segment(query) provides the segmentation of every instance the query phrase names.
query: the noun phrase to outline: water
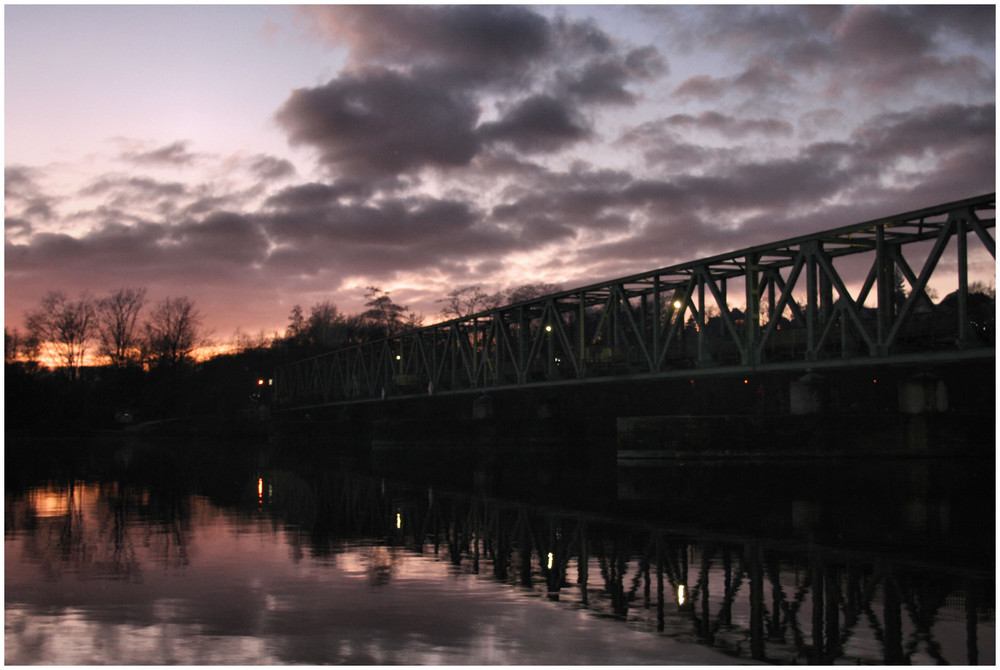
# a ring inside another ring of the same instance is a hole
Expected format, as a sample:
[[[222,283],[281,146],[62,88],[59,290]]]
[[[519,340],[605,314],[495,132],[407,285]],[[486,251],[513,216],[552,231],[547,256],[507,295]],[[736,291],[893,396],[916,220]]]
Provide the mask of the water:
[[[747,463],[729,467],[690,463],[650,469],[587,468],[527,451],[500,459],[435,455],[434,467],[422,472],[398,453],[350,463],[323,447],[171,440],[128,442],[8,442],[6,449],[5,536],[5,662],[9,664],[580,664],[887,663],[995,663],[992,475],[971,463],[915,462],[823,464],[823,486],[814,465]]]

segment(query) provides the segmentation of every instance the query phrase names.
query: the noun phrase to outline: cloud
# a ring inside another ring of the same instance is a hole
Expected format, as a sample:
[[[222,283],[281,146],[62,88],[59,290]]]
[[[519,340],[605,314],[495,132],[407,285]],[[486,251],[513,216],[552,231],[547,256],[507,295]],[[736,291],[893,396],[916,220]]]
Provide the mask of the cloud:
[[[664,119],[667,126],[694,132],[705,131],[717,132],[729,138],[738,138],[753,134],[758,134],[766,136],[792,136],[794,129],[792,124],[784,120],[775,118],[765,119],[740,118],[711,111],[706,111],[696,116],[687,114],[676,114]]]
[[[478,82],[515,77],[530,63],[552,49],[552,29],[544,18],[527,8],[518,6],[387,6],[365,5],[361,6],[311,6],[303,9],[320,35],[333,43],[345,43],[350,47],[353,59],[360,63],[406,63],[449,73],[452,79]]]
[[[32,225],[29,220],[22,218],[5,217],[4,221],[5,227],[5,237],[9,238],[17,236],[30,234],[33,230]]]
[[[257,155],[250,161],[249,168],[254,175],[260,179],[271,181],[293,176],[297,173],[294,165],[287,159],[264,155]]]
[[[460,166],[468,164],[478,149],[478,140],[474,132],[478,111],[473,101],[462,93],[431,86],[387,69],[372,69],[357,74],[347,75],[318,88],[296,90],[277,113],[277,119],[288,132],[291,143],[311,145],[319,150],[321,162],[335,174],[359,174],[363,176],[394,174],[427,166]]]
[[[479,135],[486,141],[508,143],[523,153],[552,152],[588,137],[591,132],[584,122],[566,102],[546,95],[537,95],[522,101],[507,112],[500,121],[481,125]]]
[[[134,163],[146,165],[167,165],[176,167],[190,165],[196,160],[197,156],[187,150],[188,141],[177,141],[150,151],[142,152],[126,152],[121,155],[123,159]]]
[[[856,128],[852,136],[864,149],[862,156],[870,162],[885,162],[910,157],[940,156],[969,148],[984,154],[996,153],[991,150],[995,145],[995,103],[980,105],[943,104],[927,107],[915,108],[906,112],[896,112],[877,115]]]
[[[638,99],[628,85],[652,80],[669,70],[665,60],[654,46],[631,47],[618,42],[591,21],[573,21],[561,16],[550,20],[530,8],[513,6],[374,6],[352,7],[310,7],[304,10],[323,40],[349,46],[352,66],[324,85],[296,90],[275,116],[293,144],[315,147],[324,166],[335,176],[352,174],[369,180],[417,172],[425,168],[449,169],[467,166],[487,148],[494,151],[498,143],[526,154],[558,152],[591,135],[587,107],[612,104],[631,105]],[[491,107],[499,108],[499,118],[489,118]]]
[[[335,203],[341,198],[347,196],[367,197],[371,195],[371,189],[364,183],[347,180],[341,180],[334,184],[311,183],[288,187],[269,197],[266,202],[265,206],[289,209],[310,209]]]

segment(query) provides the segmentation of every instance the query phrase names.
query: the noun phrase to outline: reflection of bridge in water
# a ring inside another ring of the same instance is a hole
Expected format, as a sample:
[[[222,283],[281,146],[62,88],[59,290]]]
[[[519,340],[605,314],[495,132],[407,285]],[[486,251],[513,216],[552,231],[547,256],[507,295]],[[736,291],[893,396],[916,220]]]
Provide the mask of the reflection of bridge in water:
[[[275,371],[275,398],[279,407],[292,408],[401,396],[567,384],[613,379],[667,379],[711,374],[860,368],[882,364],[926,364],[995,359],[993,300],[970,290],[970,267],[987,262],[991,281],[995,259],[995,194],[990,194],[664,268],[514,304],[332,352],[285,366]],[[955,288],[936,304],[927,290],[948,281]]]
[[[301,527],[315,555],[336,554],[341,543],[373,537],[450,562],[456,569],[493,578],[512,587],[648,631],[720,649],[738,658],[784,663],[989,663],[993,653],[993,576],[988,570],[947,567],[860,549],[840,549],[795,539],[779,540],[696,530],[683,531],[641,522],[625,523],[606,517],[472,495],[442,493],[434,489],[397,487],[375,479],[329,473],[310,485],[284,472],[263,473],[275,490],[271,511],[279,516],[304,506],[295,504],[296,496],[322,502],[312,520],[290,515],[286,519]],[[374,579],[392,578],[384,569]]]

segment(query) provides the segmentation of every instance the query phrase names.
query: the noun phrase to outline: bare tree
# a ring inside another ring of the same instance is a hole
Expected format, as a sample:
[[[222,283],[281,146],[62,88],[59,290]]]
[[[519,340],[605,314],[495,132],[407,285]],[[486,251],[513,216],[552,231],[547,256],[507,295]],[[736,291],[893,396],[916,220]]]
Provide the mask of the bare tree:
[[[506,304],[512,304],[537,298],[554,293],[560,292],[562,289],[561,285],[544,283],[539,282],[526,284],[507,290],[504,295]]]
[[[174,365],[189,359],[195,349],[203,344],[201,331],[203,316],[190,298],[186,297],[165,298],[155,305],[145,326],[146,343],[150,358],[157,364]]]
[[[27,313],[26,323],[28,331],[42,345],[48,344],[56,356],[63,361],[71,377],[75,379],[85,358],[87,348],[96,333],[96,310],[94,301],[84,292],[77,301],[71,301],[63,291],[50,291],[43,299],[38,309]]]
[[[234,334],[233,339],[234,346],[240,353],[244,353],[252,351],[262,351],[269,348],[278,335],[270,336],[262,329],[255,334],[251,334],[247,333],[238,327]]]
[[[16,327],[10,332],[5,327],[5,363],[36,363],[39,354],[40,344],[35,334],[29,333],[25,335],[20,333]]]
[[[435,301],[445,303],[445,305],[441,310],[440,315],[446,318],[463,318],[469,315],[499,307],[505,301],[502,293],[490,294],[485,293],[478,284],[459,288],[452,291],[445,298]]]
[[[121,288],[97,302],[97,327],[101,341],[100,350],[102,354],[108,356],[113,366],[122,367],[138,362],[140,355],[140,348],[138,322],[140,313],[145,303],[146,289]]]

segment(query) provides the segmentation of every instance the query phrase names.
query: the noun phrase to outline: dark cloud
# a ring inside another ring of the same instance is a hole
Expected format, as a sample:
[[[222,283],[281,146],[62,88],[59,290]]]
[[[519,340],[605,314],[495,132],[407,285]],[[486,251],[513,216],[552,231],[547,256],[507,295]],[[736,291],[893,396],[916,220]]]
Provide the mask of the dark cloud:
[[[834,29],[834,36],[842,52],[856,63],[877,63],[881,60],[912,59],[922,56],[931,46],[931,38],[919,23],[903,20],[904,7],[898,9],[863,5],[852,8],[842,22]]]
[[[37,174],[37,170],[26,166],[7,166],[4,172],[4,195],[5,199],[14,198],[22,198],[27,197],[29,193],[34,194],[38,189],[35,179]]]
[[[996,7],[992,4],[973,5],[919,5],[908,8],[914,18],[940,31],[949,39],[955,37],[966,38],[974,44],[990,48],[995,48]]]
[[[261,179],[271,181],[293,176],[297,173],[294,165],[286,159],[278,158],[272,156],[258,155],[251,160],[249,168],[254,175]]]
[[[666,60],[654,46],[647,46],[634,49],[626,54],[624,63],[629,73],[637,78],[651,80],[669,73],[669,66]]]
[[[475,217],[468,203],[420,198],[411,200],[388,199],[380,202],[361,205],[330,204],[273,213],[265,218],[265,228],[275,243],[303,247],[314,245],[366,244],[396,246],[432,240],[439,245],[453,241],[452,237],[467,232],[475,221]]]
[[[334,6],[303,9],[325,39],[349,45],[354,66],[323,86],[296,90],[276,115],[293,144],[316,147],[323,164],[337,175],[359,175],[368,180],[415,172],[425,167],[444,168],[466,167],[486,146],[500,143],[523,153],[560,151],[589,136],[587,105],[634,104],[637,95],[628,89],[631,83],[651,80],[669,70],[665,60],[653,46],[632,47],[620,44],[592,21],[572,21],[560,16],[550,20],[530,8],[514,6]],[[484,94],[502,94],[501,119],[480,124]]]
[[[854,130],[853,136],[864,148],[864,156],[871,162],[896,160],[906,157],[922,157],[930,155],[944,155],[969,146],[988,154],[995,145],[995,127],[996,117],[995,104],[973,105],[942,104],[930,107],[917,108],[906,112],[889,113],[876,116]]]
[[[278,112],[277,119],[285,127],[293,144],[306,144],[318,148],[322,162],[334,172],[370,176],[393,174],[426,166],[463,166],[470,161],[478,149],[478,140],[474,132],[478,111],[473,101],[464,94],[431,86],[390,70],[379,69],[348,75],[317,88],[296,90]]]
[[[45,192],[37,181],[44,176],[41,171],[22,166],[13,166],[5,169],[4,194],[5,218],[18,223],[6,225],[5,230],[12,234],[31,232],[33,221],[41,223],[54,221],[58,218],[57,208],[63,198],[52,196]]]
[[[314,6],[303,9],[326,39],[349,44],[355,59],[364,62],[400,63],[432,66],[466,80],[504,79],[518,73],[532,61],[552,49],[552,31],[546,19],[526,7],[514,6],[387,6],[365,5],[361,6]]]
[[[202,258],[211,258],[213,263],[232,263],[238,266],[244,266],[265,261],[269,243],[261,225],[252,218],[231,212],[217,211],[198,221],[192,221],[170,227],[164,244],[177,245],[188,249]]]
[[[484,226],[480,215],[464,202],[423,198],[412,199],[389,199],[364,205],[320,204],[311,209],[301,207],[297,209],[272,213],[263,218],[264,227],[276,247],[266,263],[267,270],[277,272],[292,271],[301,277],[333,273],[339,276],[393,276],[398,272],[432,270],[448,263],[466,263],[477,257],[494,257],[529,245],[514,232]]]
[[[347,180],[341,180],[334,184],[311,183],[288,187],[269,197],[266,201],[266,206],[288,209],[310,209],[335,203],[341,198],[346,196],[367,197],[373,193],[367,183]]]
[[[4,221],[5,227],[5,237],[29,234],[31,233],[33,229],[30,221],[23,218],[5,217]]]
[[[629,78],[629,74],[625,66],[619,62],[606,62],[593,62],[574,78],[566,83],[567,91],[583,102],[598,103],[632,104],[635,100],[635,95],[627,90],[625,86]]]
[[[591,132],[573,108],[564,101],[545,95],[537,95],[523,101],[508,111],[499,122],[483,124],[480,128],[480,135],[487,141],[508,143],[523,153],[551,152],[558,150],[588,137]]]

